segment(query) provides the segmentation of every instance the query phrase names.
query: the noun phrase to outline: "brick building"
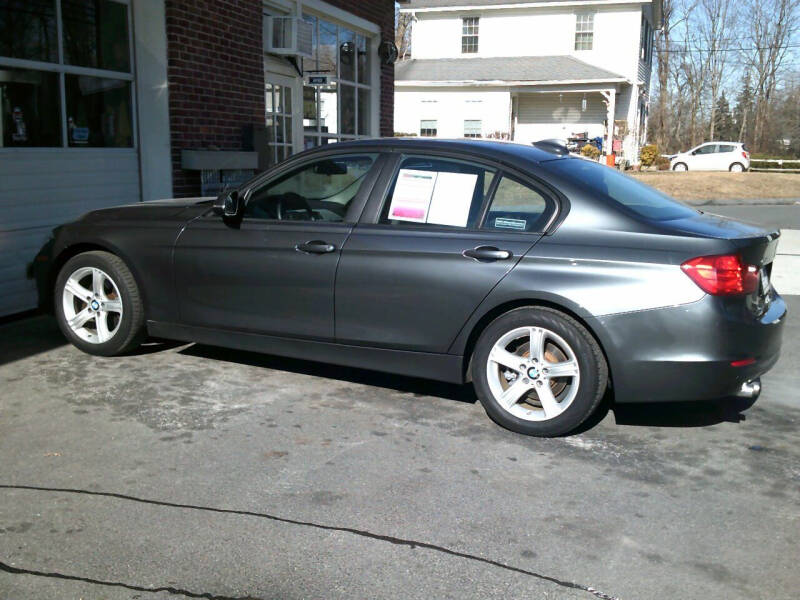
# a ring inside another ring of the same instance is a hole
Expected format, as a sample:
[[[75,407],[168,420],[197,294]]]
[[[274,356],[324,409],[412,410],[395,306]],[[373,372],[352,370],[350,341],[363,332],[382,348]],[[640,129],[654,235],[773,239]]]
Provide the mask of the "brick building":
[[[0,4],[0,182],[0,251],[0,316],[35,307],[34,287],[24,270],[53,227],[94,208],[166,197],[212,194],[225,185],[236,183],[302,149],[342,140],[393,134],[393,65],[381,58],[380,43],[393,40],[394,4],[392,0],[32,0]]]

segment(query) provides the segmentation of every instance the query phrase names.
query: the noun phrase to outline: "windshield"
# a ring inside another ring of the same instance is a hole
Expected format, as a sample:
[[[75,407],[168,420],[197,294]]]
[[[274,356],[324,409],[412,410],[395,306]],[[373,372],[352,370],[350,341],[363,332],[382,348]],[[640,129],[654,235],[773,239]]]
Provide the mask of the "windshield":
[[[668,220],[691,217],[697,215],[697,211],[684,205],[663,193],[616,170],[592,161],[575,158],[548,161],[542,164],[544,168],[569,179],[578,180],[583,187],[594,194],[611,200],[644,217],[654,220]]]

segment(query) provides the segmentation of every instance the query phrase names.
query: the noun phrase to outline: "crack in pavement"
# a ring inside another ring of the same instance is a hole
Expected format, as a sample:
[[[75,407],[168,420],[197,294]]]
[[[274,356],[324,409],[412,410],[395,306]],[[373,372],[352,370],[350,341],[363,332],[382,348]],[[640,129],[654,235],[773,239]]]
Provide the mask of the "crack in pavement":
[[[119,587],[135,591],[155,593],[160,592],[165,592],[176,595],[182,595],[186,597],[210,600],[260,600],[252,596],[242,597],[234,597],[211,594],[212,593],[199,593],[168,586],[152,588],[112,581],[100,580],[84,577],[53,572],[49,572],[20,568],[12,566],[0,561],[0,572],[6,572],[12,574],[17,574],[28,575],[74,581],[112,587]]]
[[[152,505],[260,518],[276,522],[350,534],[369,539],[412,548],[421,548],[485,564],[552,583],[562,587],[587,592],[602,600],[620,600],[615,596],[606,594],[590,586],[564,580],[500,562],[495,560],[464,552],[431,543],[379,534],[350,527],[329,525],[252,511],[186,504],[143,498],[112,492],[104,492],[72,488],[54,488],[26,485],[0,484],[0,489],[19,490],[65,493],[114,498]],[[114,585],[142,591],[152,592],[165,591],[197,598],[205,598],[209,600],[254,600],[246,598],[231,598],[206,594],[199,594],[178,590],[172,592],[173,588],[152,588],[136,587],[120,583],[111,583],[55,573],[47,573],[18,569],[0,562],[0,570],[75,580],[106,585]]]

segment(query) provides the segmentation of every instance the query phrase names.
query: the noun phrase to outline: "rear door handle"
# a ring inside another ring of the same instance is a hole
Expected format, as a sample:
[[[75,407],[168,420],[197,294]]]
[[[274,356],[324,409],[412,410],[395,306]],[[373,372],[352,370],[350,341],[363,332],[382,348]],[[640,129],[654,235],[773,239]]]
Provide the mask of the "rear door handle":
[[[335,250],[335,246],[326,242],[319,240],[313,240],[308,242],[296,245],[295,250],[305,253],[322,254],[330,253]]]
[[[512,257],[512,253],[510,251],[499,249],[493,246],[479,246],[475,248],[462,251],[463,256],[480,261],[487,261],[506,260]]]

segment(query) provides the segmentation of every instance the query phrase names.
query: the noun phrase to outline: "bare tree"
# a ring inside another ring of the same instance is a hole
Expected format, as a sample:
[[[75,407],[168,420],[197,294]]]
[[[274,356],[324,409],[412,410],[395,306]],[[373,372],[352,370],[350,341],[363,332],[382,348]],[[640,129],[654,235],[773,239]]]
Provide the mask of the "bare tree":
[[[413,20],[413,16],[409,13],[402,13],[398,10],[396,13],[395,44],[398,49],[398,59],[403,60],[410,57],[411,53],[411,31]]]
[[[756,100],[753,129],[754,147],[761,150],[768,145],[766,134],[774,97],[782,67],[789,52],[790,43],[800,23],[800,0],[743,0],[744,9],[748,14],[747,26],[743,31],[743,58],[753,75]]]
[[[731,0],[699,0],[698,36],[703,48],[705,72],[707,78],[710,97],[709,139],[714,141],[717,103],[728,65],[729,52],[727,47],[735,26],[733,18],[736,13],[731,8]]]

